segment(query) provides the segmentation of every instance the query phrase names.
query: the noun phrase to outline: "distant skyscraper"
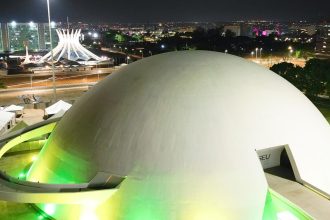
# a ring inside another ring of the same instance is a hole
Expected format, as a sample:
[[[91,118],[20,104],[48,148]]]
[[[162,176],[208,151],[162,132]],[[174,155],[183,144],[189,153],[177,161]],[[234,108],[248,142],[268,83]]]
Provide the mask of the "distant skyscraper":
[[[45,25],[43,24],[38,24],[38,28],[39,42],[39,48],[40,50],[44,50],[46,49],[46,45],[45,30]]]
[[[36,24],[32,22],[30,23],[19,23],[13,22],[8,25],[8,31],[10,50],[13,51],[19,50],[23,50],[25,49],[25,45],[27,45],[29,49],[36,50],[40,49],[39,48],[39,42],[38,29]]]
[[[0,23],[1,30],[0,43],[0,51],[20,51],[25,50],[25,45],[27,45],[30,50],[36,50],[34,51],[41,50],[50,49],[50,40],[49,33],[48,24],[40,23],[32,23],[34,22],[26,23],[20,23],[13,22],[9,23]],[[53,39],[53,43],[55,46],[58,42],[58,38],[56,32],[56,24],[54,23],[52,28],[52,32],[54,37]]]
[[[320,27],[318,37],[317,35],[316,50],[316,55],[319,57],[326,57],[330,58],[330,24],[325,24]]]
[[[7,24],[0,24],[1,28],[1,34],[0,45],[2,45],[1,50],[2,51],[9,51],[9,43],[8,28]]]
[[[0,25],[0,51],[3,51],[4,50],[3,47],[2,32],[1,29],[1,23]]]

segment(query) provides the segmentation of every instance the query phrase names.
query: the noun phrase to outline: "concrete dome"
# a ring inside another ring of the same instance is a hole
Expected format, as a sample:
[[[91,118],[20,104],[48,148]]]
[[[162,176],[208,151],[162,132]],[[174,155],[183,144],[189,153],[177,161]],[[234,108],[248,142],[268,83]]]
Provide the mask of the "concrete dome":
[[[330,173],[319,172],[324,167],[330,167],[330,127],[321,114],[303,94],[282,78],[266,69],[243,59],[233,56],[214,52],[198,51],[168,53],[150,57],[124,67],[95,86],[70,109],[58,125],[29,173],[29,180],[51,183],[74,183],[89,182],[96,176],[116,175],[126,177],[118,192],[107,204],[117,209],[112,214],[114,219],[130,219],[129,215],[132,211],[143,210],[149,214],[141,215],[141,219],[262,219],[267,190],[267,186],[262,167],[255,150],[288,144],[293,155],[301,180],[327,193],[330,193]]]

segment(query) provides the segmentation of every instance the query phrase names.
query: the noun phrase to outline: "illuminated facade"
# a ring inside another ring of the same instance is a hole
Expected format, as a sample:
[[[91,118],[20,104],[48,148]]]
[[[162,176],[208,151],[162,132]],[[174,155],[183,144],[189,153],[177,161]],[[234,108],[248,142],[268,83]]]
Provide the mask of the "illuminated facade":
[[[10,47],[10,51],[14,51],[18,50],[20,51],[25,49],[25,43],[32,50],[38,50],[39,48],[39,43],[38,28],[36,24],[32,23],[28,24],[22,23],[16,23],[12,22],[8,27],[9,43]]]
[[[226,54],[202,51],[185,51],[168,53],[150,57],[123,67],[98,84],[78,100],[59,122],[49,121],[47,125],[39,126],[35,132],[26,130],[24,134],[19,133],[4,145],[0,152],[0,156],[14,145],[45,134],[51,134],[37,158],[24,176],[29,183],[2,175],[0,183],[6,185],[8,193],[0,193],[0,199],[19,202],[34,203],[48,215],[56,219],[105,220],[161,220],[240,219],[267,220],[290,219],[311,220],[310,216],[269,188],[257,152],[271,150],[276,146],[285,145],[297,181],[329,196],[330,192],[330,174],[319,170],[329,166],[330,126],[313,104],[295,87],[271,71],[243,59]],[[15,184],[27,186],[17,193]],[[39,194],[30,192],[37,189]]]
[[[319,35],[317,36],[316,49],[316,55],[319,57],[330,57],[330,24],[324,24],[326,25],[322,25],[319,30]]]
[[[25,45],[27,45],[29,49],[34,51],[50,49],[50,41],[48,24],[42,23],[36,23],[32,22],[28,23],[20,23],[13,22],[9,23],[1,23],[0,46],[0,51],[21,51],[25,50]],[[58,38],[56,34],[56,24],[52,22],[53,43],[55,46],[58,42]]]
[[[1,22],[0,24],[0,51],[4,51],[3,43],[3,39],[1,38],[3,38],[1,28],[2,30]]]

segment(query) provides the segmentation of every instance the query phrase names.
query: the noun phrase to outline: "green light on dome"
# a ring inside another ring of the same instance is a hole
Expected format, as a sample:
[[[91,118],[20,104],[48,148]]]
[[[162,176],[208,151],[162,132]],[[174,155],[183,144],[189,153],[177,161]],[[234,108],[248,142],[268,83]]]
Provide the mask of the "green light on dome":
[[[26,174],[24,173],[20,173],[19,175],[19,179],[22,179],[26,177]]]
[[[311,220],[314,219],[297,206],[292,203],[279,194],[270,189],[269,190],[266,199],[263,216],[263,220]]]
[[[46,204],[44,208],[44,212],[49,215],[51,215],[55,214],[56,209],[56,205],[54,204]]]

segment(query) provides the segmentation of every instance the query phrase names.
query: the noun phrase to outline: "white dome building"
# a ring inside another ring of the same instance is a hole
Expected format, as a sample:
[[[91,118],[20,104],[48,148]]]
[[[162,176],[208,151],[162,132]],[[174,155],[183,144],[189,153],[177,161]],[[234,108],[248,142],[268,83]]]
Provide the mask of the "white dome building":
[[[56,184],[94,182],[107,184],[112,175],[125,178],[115,195],[95,209],[95,219],[155,219],[159,220],[240,219],[263,219],[268,187],[261,163],[255,150],[259,150],[285,145],[289,155],[297,181],[309,185],[326,194],[330,194],[330,172],[321,171],[330,167],[330,128],[327,122],[311,102],[292,85],[271,71],[243,59],[229,55],[214,52],[198,51],[168,53],[151,57],[126,66],[97,85],[77,102],[66,114],[57,126],[28,175],[29,180]]]

